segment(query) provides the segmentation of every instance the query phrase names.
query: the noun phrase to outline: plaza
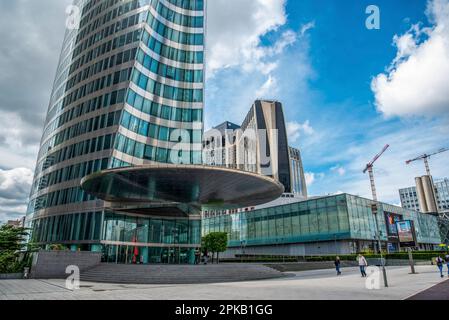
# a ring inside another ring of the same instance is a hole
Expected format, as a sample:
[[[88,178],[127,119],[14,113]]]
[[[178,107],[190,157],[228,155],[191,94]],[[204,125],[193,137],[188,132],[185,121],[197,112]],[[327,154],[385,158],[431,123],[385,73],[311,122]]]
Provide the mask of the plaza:
[[[181,299],[198,300],[245,300],[249,299],[258,300],[402,300],[410,298],[418,294],[425,297],[426,290],[438,284],[443,288],[449,286],[447,279],[440,278],[435,266],[416,266],[417,274],[411,275],[409,267],[389,267],[387,271],[390,285],[387,289],[381,286],[379,290],[368,290],[365,286],[365,279],[361,278],[357,268],[352,267],[344,268],[342,276],[337,277],[332,269],[295,272],[289,272],[286,277],[267,280],[222,283],[170,285],[147,285],[111,284],[88,282],[81,282],[79,290],[72,291],[65,288],[65,280],[0,280],[0,300],[177,300]],[[434,299],[449,299],[448,290],[441,290],[441,294],[432,297]]]

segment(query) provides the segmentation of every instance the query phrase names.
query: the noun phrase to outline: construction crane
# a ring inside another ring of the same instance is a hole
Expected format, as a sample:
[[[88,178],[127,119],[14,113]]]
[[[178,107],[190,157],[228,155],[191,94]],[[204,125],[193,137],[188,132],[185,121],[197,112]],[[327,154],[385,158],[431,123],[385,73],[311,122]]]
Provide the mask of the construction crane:
[[[408,165],[413,162],[420,160],[424,160],[424,162],[426,170],[428,176],[431,176],[430,169],[428,161],[428,159],[432,156],[445,152],[449,151],[449,148],[443,148],[431,154],[425,154],[418,157],[417,158],[406,161],[407,166]]]
[[[386,274],[385,262],[383,258],[382,250],[381,239],[378,220],[377,215],[378,211],[377,200],[377,194],[375,186],[373,170],[374,163],[383,155],[390,146],[387,143],[380,153],[375,156],[366,166],[366,167],[363,171],[364,175],[367,171],[369,174],[370,180],[373,199],[374,202],[371,207],[371,210],[374,216],[375,226],[376,230],[375,231],[375,238],[377,238],[378,245],[378,249],[380,254],[382,271],[383,275],[384,282],[384,286],[388,288],[387,272]],[[387,248],[388,251],[388,245]]]
[[[367,164],[365,169],[363,171],[364,175],[367,171],[369,174],[373,199],[376,203],[377,201],[377,194],[374,180],[373,167],[374,163],[383,155],[390,146],[387,144],[382,150],[379,154],[378,154]]]

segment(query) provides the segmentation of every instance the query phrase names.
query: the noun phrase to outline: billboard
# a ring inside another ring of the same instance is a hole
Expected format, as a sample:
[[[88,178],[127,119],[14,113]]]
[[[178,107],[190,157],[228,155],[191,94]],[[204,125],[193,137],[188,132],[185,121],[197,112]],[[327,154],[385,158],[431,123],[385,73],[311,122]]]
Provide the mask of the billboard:
[[[389,241],[396,242],[398,241],[398,232],[397,228],[396,223],[402,220],[402,216],[394,213],[386,212],[385,211],[385,216],[386,226],[388,238]]]
[[[414,225],[413,221],[409,220],[404,220],[406,221],[402,221],[396,222],[396,226],[400,243],[401,247],[414,247],[417,245],[416,236]]]

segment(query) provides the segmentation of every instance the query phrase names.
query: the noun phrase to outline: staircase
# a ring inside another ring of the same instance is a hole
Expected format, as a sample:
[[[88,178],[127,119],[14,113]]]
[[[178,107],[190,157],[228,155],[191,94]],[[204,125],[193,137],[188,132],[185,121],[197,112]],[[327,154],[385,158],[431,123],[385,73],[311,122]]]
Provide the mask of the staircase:
[[[286,276],[281,272],[260,264],[230,264],[208,265],[129,265],[103,263],[80,274],[80,281],[129,284],[190,284],[209,283],[232,282],[278,278]]]

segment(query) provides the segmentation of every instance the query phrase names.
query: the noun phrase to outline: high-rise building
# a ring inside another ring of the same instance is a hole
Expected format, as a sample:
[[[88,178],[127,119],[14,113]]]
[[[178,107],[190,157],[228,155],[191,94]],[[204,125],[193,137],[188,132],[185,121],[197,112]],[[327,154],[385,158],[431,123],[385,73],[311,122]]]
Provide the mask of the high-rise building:
[[[268,176],[278,180],[284,187],[284,194],[279,198],[261,205],[245,208],[225,210],[215,210],[202,212],[204,217],[244,212],[298,202],[307,198],[307,190],[300,150],[288,146],[288,140],[282,104],[276,101],[266,101],[256,100],[241,126],[227,121],[205,132],[203,146],[203,160],[207,165],[238,169]]]
[[[432,195],[429,191],[430,187],[428,187],[430,179],[423,177],[417,178],[418,188],[421,189],[420,193],[416,186],[400,189],[399,192],[402,207],[422,212],[424,207],[425,212],[436,212],[434,204],[429,211],[429,203],[431,204],[435,202],[431,200]],[[449,212],[449,179],[446,178],[441,180],[434,182],[436,199],[438,207],[438,212]]]
[[[139,241],[147,244],[141,255],[142,262],[184,262],[200,244],[200,217],[140,216],[109,211],[104,202],[89,195],[80,188],[80,182],[83,177],[104,169],[157,163],[200,164],[202,158],[204,64],[205,4],[203,0],[79,0],[74,3],[81,11],[79,28],[67,31],[65,37],[45,122],[27,214],[27,224],[33,228],[32,240],[43,246],[53,243],[64,244],[74,250],[103,251],[112,261],[124,261],[133,255],[127,252],[133,248],[127,244]]]
[[[253,172],[274,178],[283,184],[286,193],[299,193],[303,194],[305,185],[300,182],[304,178],[299,150],[289,148],[283,109],[282,104],[276,101],[257,100],[252,106],[241,126],[228,122],[222,124],[206,132],[203,144],[203,159],[206,164],[240,169],[246,171]],[[300,183],[295,188],[294,183]]]
[[[289,147],[290,160],[291,164],[291,169],[292,193],[301,195],[302,197],[307,198],[307,188],[306,184],[303,164],[300,150],[292,147]]]

